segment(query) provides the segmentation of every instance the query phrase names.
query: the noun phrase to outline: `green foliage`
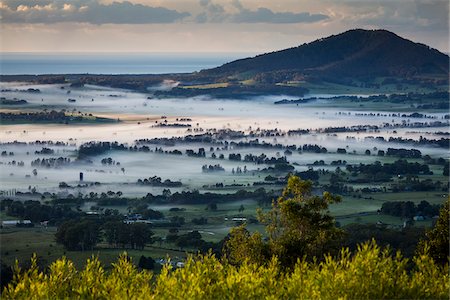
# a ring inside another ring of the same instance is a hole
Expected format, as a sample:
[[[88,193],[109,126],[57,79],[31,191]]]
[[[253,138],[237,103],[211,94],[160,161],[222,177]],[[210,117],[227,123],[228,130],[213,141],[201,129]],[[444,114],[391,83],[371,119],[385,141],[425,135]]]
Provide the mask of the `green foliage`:
[[[63,245],[69,250],[92,250],[97,243],[100,239],[100,227],[96,222],[88,220],[73,220],[64,223],[59,226],[57,231],[55,235],[57,242]]]
[[[374,242],[361,245],[353,256],[348,249],[342,249],[337,259],[328,255],[322,263],[299,260],[290,273],[283,271],[278,260],[274,258],[265,266],[250,263],[246,261],[240,266],[236,266],[226,261],[220,261],[212,255],[189,257],[184,268],[174,269],[168,264],[163,268],[161,274],[155,278],[151,272],[138,270],[124,253],[110,272],[106,272],[96,258],[89,259],[82,271],[76,270],[73,263],[64,258],[53,263],[48,273],[39,272],[36,263],[36,258],[32,258],[32,266],[28,271],[16,268],[14,281],[3,292],[2,299],[268,299],[447,299],[450,286],[448,271],[448,265],[444,268],[436,265],[431,257],[424,253],[414,258],[414,268],[408,273],[407,266],[408,261],[399,254],[392,256],[389,251],[380,249]]]
[[[426,239],[421,241],[418,246],[419,252],[424,252],[429,251],[430,256],[439,264],[447,264],[449,261],[449,231],[450,209],[450,197],[442,207],[440,211],[439,217],[433,229],[426,233]]]
[[[142,269],[153,270],[155,266],[155,262],[152,257],[146,257],[142,255],[139,260],[138,267]]]
[[[111,221],[104,224],[103,227],[106,240],[108,244],[113,245],[117,247],[120,246],[124,248],[128,246],[133,249],[144,249],[145,244],[153,242],[152,239],[153,233],[147,224],[140,223],[126,224],[121,221]]]
[[[375,239],[379,245],[388,247],[394,251],[400,250],[405,257],[412,258],[415,254],[417,245],[421,239],[425,236],[425,229],[422,227],[409,226],[400,230],[389,228],[385,225],[365,224],[359,224],[353,223],[341,228],[346,232],[344,245],[352,251],[357,249],[357,247],[361,242]]]
[[[257,263],[262,263],[268,260],[270,256],[269,248],[267,244],[263,243],[261,234],[257,232],[251,233],[245,228],[245,224],[237,227],[232,228],[230,232],[230,237],[225,243],[223,249],[223,254],[228,260],[231,264],[236,265],[241,264],[246,261]]]
[[[268,235],[268,243],[264,242],[261,235],[257,233],[251,235],[242,227],[231,231],[230,238],[225,245],[225,252],[233,263],[240,263],[247,257],[253,262],[265,263],[273,256],[277,256],[283,267],[292,268],[297,260],[306,256],[308,259],[319,258],[328,253],[337,251],[343,232],[335,226],[335,222],[328,212],[329,204],[339,202],[340,198],[325,191],[322,196],[312,194],[312,181],[302,181],[299,177],[291,176],[286,187],[279,198],[272,203],[272,208],[268,213],[258,212],[260,222],[266,225],[266,231]]]

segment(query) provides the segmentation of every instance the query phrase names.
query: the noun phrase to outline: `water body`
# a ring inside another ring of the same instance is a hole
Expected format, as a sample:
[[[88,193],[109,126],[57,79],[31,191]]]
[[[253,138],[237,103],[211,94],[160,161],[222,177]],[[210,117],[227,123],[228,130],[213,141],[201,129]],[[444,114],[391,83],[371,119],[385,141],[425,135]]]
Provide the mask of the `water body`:
[[[65,54],[57,53],[44,53],[40,54],[32,53],[0,53],[0,74],[5,75],[32,74],[140,74],[189,73],[215,67],[236,59],[252,56],[254,54],[248,53],[135,53],[122,53],[118,54],[114,53],[90,53],[86,54],[82,53],[69,53]]]

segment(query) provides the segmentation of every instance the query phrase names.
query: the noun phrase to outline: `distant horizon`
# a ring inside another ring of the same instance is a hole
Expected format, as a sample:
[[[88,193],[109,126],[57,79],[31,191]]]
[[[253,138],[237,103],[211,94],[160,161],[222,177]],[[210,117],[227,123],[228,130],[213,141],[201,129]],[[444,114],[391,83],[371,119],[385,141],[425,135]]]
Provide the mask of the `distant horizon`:
[[[112,52],[106,53],[91,53],[85,52],[77,53],[73,52],[59,53],[49,53],[9,52],[0,54],[0,75],[38,75],[53,74],[57,75],[68,74],[155,74],[178,73],[190,73],[219,66],[225,63],[239,59],[255,56],[249,53],[184,53],[180,52],[176,53],[158,53],[154,52],[140,53],[116,53]]]
[[[0,55],[7,54],[27,54],[31,55],[38,54],[49,54],[64,55],[69,54],[67,55],[74,54],[80,55],[87,54],[85,55],[94,54],[118,54],[116,55],[124,54],[122,55],[131,54],[162,54],[160,55],[169,54],[251,54],[256,52],[226,51],[227,52],[215,51],[211,51],[209,52],[205,51],[193,52],[195,51],[190,52],[182,51],[134,51],[136,52],[130,51],[64,51],[60,52],[54,51],[10,51],[6,52],[0,52]]]

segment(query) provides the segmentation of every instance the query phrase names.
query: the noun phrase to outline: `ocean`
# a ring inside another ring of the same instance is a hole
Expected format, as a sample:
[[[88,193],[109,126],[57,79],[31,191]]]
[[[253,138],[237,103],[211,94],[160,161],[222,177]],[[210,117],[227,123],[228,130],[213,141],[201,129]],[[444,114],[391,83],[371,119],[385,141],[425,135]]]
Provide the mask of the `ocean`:
[[[34,74],[136,74],[188,73],[218,66],[230,61],[254,55],[250,53],[118,53],[45,53],[0,53],[0,74],[5,75]]]

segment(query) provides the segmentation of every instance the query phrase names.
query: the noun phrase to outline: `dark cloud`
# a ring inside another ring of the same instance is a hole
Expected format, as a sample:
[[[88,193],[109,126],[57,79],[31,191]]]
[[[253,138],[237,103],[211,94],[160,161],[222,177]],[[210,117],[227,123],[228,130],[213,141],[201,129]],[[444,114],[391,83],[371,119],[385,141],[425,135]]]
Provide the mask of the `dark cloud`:
[[[200,0],[199,3],[200,5],[205,11],[201,13],[196,16],[195,21],[201,23],[211,22],[215,23],[222,22],[227,18],[227,14],[224,9],[223,6],[214,3],[210,0]]]
[[[255,11],[244,9],[240,10],[239,13],[232,15],[231,21],[238,23],[303,23],[311,23],[320,21],[328,19],[328,16],[321,14],[311,14],[307,12],[300,13],[282,12],[274,12],[266,8],[259,8]]]
[[[191,15],[189,13],[181,12],[161,7],[153,7],[140,4],[134,4],[128,1],[120,2],[114,2],[110,4],[102,4],[94,0],[75,0],[65,1],[55,0],[51,1],[45,0],[5,0],[0,7],[1,18],[1,22],[6,23],[46,23],[69,22],[82,22],[96,24],[139,24],[162,23],[170,23],[178,21]]]
[[[396,0],[371,1],[359,0],[341,0],[340,4],[341,8],[344,12],[342,21],[357,26],[369,26],[383,28],[399,28],[413,30],[444,31],[448,33],[449,27],[449,0],[406,0],[402,1]],[[334,0],[329,0],[329,3],[334,3]]]
[[[105,4],[99,3],[99,0],[0,0],[0,21],[4,23],[46,23],[73,22],[97,24],[140,24],[163,23],[171,23],[183,20],[201,23],[298,23],[310,23],[325,20],[328,16],[321,14],[311,14],[307,12],[298,13],[288,12],[274,12],[267,8],[260,8],[253,10],[245,8],[239,0],[232,0],[231,5],[238,11],[234,13],[227,12],[222,5],[209,0],[198,0],[203,11],[191,18],[187,19],[192,14],[161,7],[153,7],[141,4],[137,4],[127,1]]]
[[[246,9],[239,0],[232,0],[231,5],[239,11],[236,13],[226,13],[222,6],[218,4],[214,4],[211,0],[200,0],[200,4],[205,10],[205,12],[198,15],[196,19],[199,22],[218,22],[241,23],[276,23],[280,24],[293,23],[312,23],[328,19],[328,16],[321,14],[311,14],[307,12],[298,13],[286,12],[274,12],[267,8],[259,8],[255,10]]]

